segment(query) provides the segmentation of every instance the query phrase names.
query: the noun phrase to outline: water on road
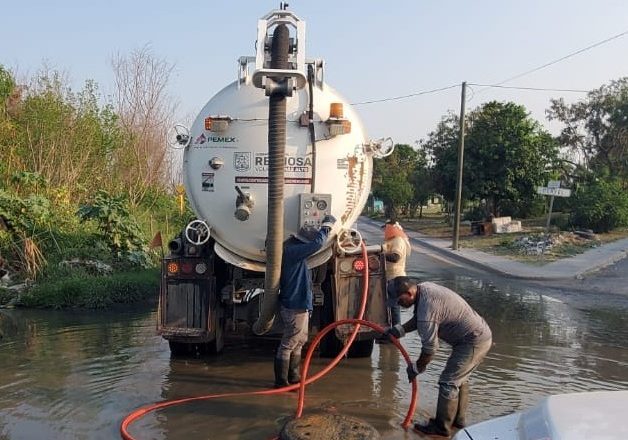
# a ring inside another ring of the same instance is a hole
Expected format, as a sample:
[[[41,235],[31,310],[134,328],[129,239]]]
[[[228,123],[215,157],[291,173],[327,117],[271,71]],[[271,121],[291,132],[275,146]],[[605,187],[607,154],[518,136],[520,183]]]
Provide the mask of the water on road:
[[[229,339],[223,356],[189,360],[171,359],[167,343],[155,335],[155,311],[151,308],[104,312],[0,310],[0,439],[110,439],[119,437],[119,425],[126,414],[150,402],[214,393],[259,390],[272,385],[272,360],[276,340]],[[486,318],[493,331],[495,345],[478,371],[472,377],[470,419],[475,422],[529,407],[548,394],[596,390],[619,390],[628,388],[628,298],[608,292],[575,293],[567,289],[517,283],[442,263],[416,248],[408,263],[409,275],[442,283],[462,294],[473,307]],[[308,388],[306,411],[336,411],[368,420],[386,439],[412,439],[418,436],[399,427],[408,405],[410,393],[402,358],[391,345],[376,346],[371,359],[346,359],[329,375]],[[296,410],[296,393],[278,396],[233,398],[192,403],[153,412],[132,426],[132,434],[139,439],[267,439],[273,437]],[[434,411],[437,392],[436,381],[449,352],[444,346],[421,377],[418,421]],[[420,353],[420,341],[414,332],[402,340],[414,360]],[[365,227],[370,244],[381,238]],[[313,368],[318,371],[327,361],[317,358]],[[410,310],[403,312],[402,319],[410,317]]]

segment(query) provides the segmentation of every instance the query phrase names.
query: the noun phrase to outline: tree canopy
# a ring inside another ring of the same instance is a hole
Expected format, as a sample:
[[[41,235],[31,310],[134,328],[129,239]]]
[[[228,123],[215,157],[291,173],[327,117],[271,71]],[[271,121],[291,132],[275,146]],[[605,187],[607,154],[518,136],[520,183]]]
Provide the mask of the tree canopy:
[[[538,123],[530,117],[525,107],[511,102],[505,103],[492,101],[485,104],[471,112],[466,122],[466,128],[463,177],[463,200],[485,201],[489,212],[495,215],[512,214],[524,216],[532,209],[535,198],[536,186],[545,184],[558,156],[558,146],[549,133],[542,129]],[[431,152],[434,163],[433,169],[436,188],[450,202],[454,196],[456,173],[458,156],[457,149],[459,139],[458,118],[452,113],[442,119],[435,131],[429,134],[428,139],[422,143]]]
[[[411,206],[413,202],[418,203],[417,194],[423,198],[415,188],[417,181],[420,177],[421,170],[425,170],[427,163],[424,151],[419,151],[407,144],[397,144],[392,154],[384,159],[375,161],[372,188],[373,195],[384,202],[388,216],[394,217],[397,209],[403,206]]]
[[[548,115],[551,120],[558,120],[565,125],[558,139],[561,145],[578,153],[590,170],[598,174],[605,174],[621,179],[625,189],[628,184],[628,76],[610,83],[588,93],[586,99],[580,101],[573,104],[566,104],[563,99],[552,100]]]

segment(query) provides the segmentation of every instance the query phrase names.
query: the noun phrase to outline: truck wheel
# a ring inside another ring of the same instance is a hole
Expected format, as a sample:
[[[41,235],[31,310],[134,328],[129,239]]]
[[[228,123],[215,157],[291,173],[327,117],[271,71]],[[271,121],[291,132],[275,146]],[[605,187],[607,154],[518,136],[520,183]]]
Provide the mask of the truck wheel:
[[[218,318],[218,325],[216,329],[216,333],[215,338],[210,344],[210,353],[217,355],[221,353],[224,347],[224,334],[225,320],[222,318]]]
[[[321,286],[324,294],[324,301],[321,313],[321,317],[320,321],[321,329],[335,321],[334,306],[333,307],[332,294],[333,287],[332,285],[333,275],[328,273],[327,276]],[[323,358],[334,358],[339,354],[343,347],[343,343],[336,336],[335,331],[330,331],[321,341],[319,347],[319,355]],[[361,358],[370,357],[373,351],[374,341],[372,338],[367,340],[355,340],[347,353],[347,357],[352,358]]]
[[[320,328],[322,329],[334,321],[334,311],[332,289],[331,274],[327,274],[327,276],[321,284],[321,288],[323,292],[323,306],[320,315]],[[319,356],[325,358],[335,358],[342,349],[342,344],[335,334],[335,331],[330,331],[321,341],[319,347]]]
[[[320,342],[319,349],[319,353],[320,357],[325,358],[335,358],[339,354],[342,349],[342,344],[340,340],[335,336],[335,332],[332,331],[325,336]]]
[[[184,343],[175,341],[168,341],[171,354],[171,356],[176,357],[183,357],[192,355],[193,344]]]
[[[185,357],[189,358],[194,357],[199,357],[214,353],[214,347],[213,343],[187,343],[181,342],[169,341],[169,344],[171,353],[171,357]]]
[[[371,357],[374,345],[374,340],[372,339],[366,340],[354,341],[347,354],[348,358],[362,358]]]

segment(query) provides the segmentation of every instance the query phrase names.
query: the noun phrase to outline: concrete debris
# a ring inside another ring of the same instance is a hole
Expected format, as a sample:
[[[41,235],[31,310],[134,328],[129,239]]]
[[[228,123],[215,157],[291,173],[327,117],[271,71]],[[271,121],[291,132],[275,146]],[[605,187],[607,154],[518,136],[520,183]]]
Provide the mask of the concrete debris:
[[[521,221],[513,221],[509,215],[505,217],[497,217],[492,220],[493,230],[496,234],[509,233],[519,232],[522,231]]]
[[[576,232],[571,233],[556,234],[544,235],[531,235],[519,237],[513,241],[512,245],[515,250],[524,255],[541,255],[549,253],[555,246],[572,244],[580,247],[583,240],[584,239],[594,246],[599,243],[588,241],[597,238],[593,235],[591,237],[588,233],[586,237]]]
[[[555,243],[555,239],[550,235],[544,236],[523,236],[518,238],[513,241],[513,247],[519,252],[525,255],[541,255],[545,253],[553,247]]]
[[[65,260],[60,262],[59,266],[63,267],[74,268],[84,268],[90,273],[97,275],[105,275],[113,273],[113,268],[109,265],[100,261],[96,260],[88,260],[74,259],[72,260]]]
[[[1,274],[0,272],[0,287],[5,287],[10,285],[11,284],[11,280],[8,273],[5,270],[4,274]]]

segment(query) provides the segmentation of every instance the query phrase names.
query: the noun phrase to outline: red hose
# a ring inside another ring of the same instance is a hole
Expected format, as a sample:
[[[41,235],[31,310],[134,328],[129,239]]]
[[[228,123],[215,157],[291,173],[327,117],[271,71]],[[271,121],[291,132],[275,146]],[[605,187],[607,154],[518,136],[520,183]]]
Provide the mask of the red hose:
[[[365,264],[361,304],[357,319],[347,319],[331,323],[319,332],[308,349],[303,367],[301,382],[281,388],[244,392],[215,394],[164,401],[145,406],[130,413],[123,421],[120,428],[121,438],[125,440],[135,440],[128,431],[129,426],[134,422],[150,412],[168,407],[191,402],[220,398],[253,395],[270,395],[279,394],[299,389],[299,399],[296,417],[298,418],[302,415],[305,395],[305,386],[321,378],[335,367],[346,354],[358,333],[361,325],[365,325],[383,334],[384,329],[379,325],[363,320],[367,302],[369,273],[366,246],[362,242],[362,254]],[[341,351],[327,366],[308,379],[307,375],[313,352],[323,336],[336,327],[345,324],[355,324],[354,328]],[[415,410],[418,391],[416,378],[412,382],[412,399],[406,417],[401,425],[404,429],[408,427]],[[407,362],[411,362],[410,357],[397,339],[391,338],[394,344],[401,352]]]
[[[311,383],[311,380],[302,380],[306,377],[314,350],[324,336],[331,331],[340,325],[349,324],[356,324],[356,328],[363,324],[383,334],[385,330],[377,324],[368,321],[357,319],[344,319],[330,324],[318,333],[312,342],[305,357],[299,391],[299,400],[297,409],[296,418],[300,418],[304,407],[305,389],[306,383]],[[406,417],[402,423],[402,426],[405,430],[409,426],[416,407],[418,388],[415,377],[412,381],[412,393],[411,402]],[[408,364],[412,362],[407,352],[396,338],[391,338],[394,344],[400,351]]]

